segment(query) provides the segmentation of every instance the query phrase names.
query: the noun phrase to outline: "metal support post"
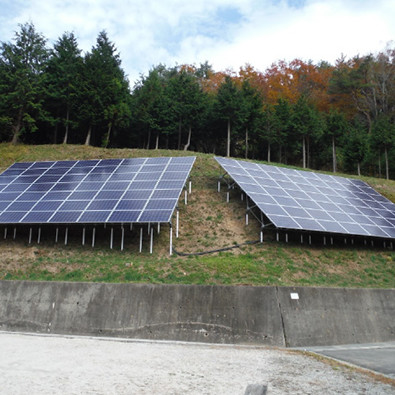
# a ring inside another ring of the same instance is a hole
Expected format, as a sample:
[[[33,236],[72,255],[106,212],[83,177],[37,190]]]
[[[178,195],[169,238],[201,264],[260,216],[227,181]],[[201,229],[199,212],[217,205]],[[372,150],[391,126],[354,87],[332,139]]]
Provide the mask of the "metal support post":
[[[285,240],[287,244],[288,242],[288,233],[285,234]]]
[[[276,232],[276,241],[279,242],[279,232]]]
[[[303,243],[303,234],[300,235],[300,241],[302,245]]]
[[[83,227],[82,236],[82,244],[84,247],[85,243],[85,235],[86,231],[85,227]]]
[[[16,235],[17,229],[18,228],[14,227],[13,238],[14,241],[16,239]]]
[[[220,181],[218,181],[217,188],[218,192],[220,192],[220,184],[221,186]]]
[[[261,229],[260,234],[260,243],[263,243],[263,232]]]
[[[92,234],[92,249],[95,245],[95,241],[96,229],[97,228],[93,227]]]
[[[153,252],[153,228],[151,228],[150,237],[150,254],[154,253]]]
[[[326,246],[326,236],[324,236],[323,239],[323,245]]]
[[[59,229],[60,228],[56,227],[55,234],[55,243],[58,243]]]
[[[173,245],[172,246],[173,242],[173,236],[172,227],[170,223],[170,230],[169,228],[170,233],[169,237],[170,241],[169,254],[172,255]]]
[[[7,237],[7,227],[5,227],[4,232],[4,239],[8,238]]]
[[[179,211],[177,208],[176,215],[176,238],[180,237],[179,236]]]
[[[139,250],[140,254],[142,252],[143,236],[143,225],[140,229],[140,237]]]
[[[187,205],[187,190],[185,190],[185,205]]]
[[[228,190],[226,197],[226,201],[228,204],[230,199],[229,198],[229,192]]]
[[[193,182],[189,181],[189,194],[191,194],[192,190],[192,183]]]
[[[66,227],[65,232],[65,245],[67,245],[68,239],[68,227]]]
[[[113,249],[113,232],[114,234],[113,230],[113,227],[111,227],[110,234],[110,249]]]
[[[121,229],[121,251],[125,250],[124,249],[124,227],[122,224]]]
[[[313,244],[312,243],[312,238],[310,234],[309,235],[309,245]]]
[[[32,229],[30,226],[29,235],[29,244],[31,244],[32,238]]]
[[[38,230],[38,234],[37,243],[40,244],[41,236],[41,227],[39,227]]]
[[[160,234],[160,222],[158,222],[157,227],[157,233]]]
[[[248,211],[246,213],[245,219],[246,217],[246,226],[248,226],[248,222],[249,218]]]

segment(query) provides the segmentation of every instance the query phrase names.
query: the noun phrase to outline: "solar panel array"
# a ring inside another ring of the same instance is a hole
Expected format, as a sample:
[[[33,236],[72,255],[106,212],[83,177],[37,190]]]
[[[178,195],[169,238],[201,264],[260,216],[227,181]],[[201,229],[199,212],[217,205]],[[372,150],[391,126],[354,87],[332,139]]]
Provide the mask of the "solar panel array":
[[[173,213],[196,157],[162,157],[160,158],[143,158],[40,162],[16,163],[0,174],[0,223],[8,224],[27,223],[57,223],[133,223],[170,222]]]
[[[352,179],[267,165],[216,157],[217,161],[229,175],[250,198],[255,204],[277,228],[313,231],[385,238],[395,238],[395,205],[361,180]]]

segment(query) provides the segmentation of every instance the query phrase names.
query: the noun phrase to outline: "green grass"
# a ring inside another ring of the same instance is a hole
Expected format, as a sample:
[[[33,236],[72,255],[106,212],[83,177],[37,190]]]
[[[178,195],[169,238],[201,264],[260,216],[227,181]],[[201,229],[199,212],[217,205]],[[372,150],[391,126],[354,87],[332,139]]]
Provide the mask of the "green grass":
[[[97,239],[97,245],[93,250],[88,244],[82,248],[79,234],[71,235],[68,247],[61,243],[54,245],[51,234],[43,235],[41,244],[28,245],[26,235],[19,235],[15,241],[11,239],[4,240],[0,226],[0,279],[17,280],[114,282],[136,282],[189,284],[314,286],[395,288],[395,253],[387,249],[345,245],[321,247],[315,247],[293,243],[275,243],[273,235],[266,235],[264,244],[247,245],[241,248],[209,255],[182,257],[168,254],[169,233],[166,224],[160,234],[155,236],[154,253],[149,255],[146,239],[143,252],[139,254],[137,230],[129,235],[123,251],[108,249],[108,233]],[[174,240],[174,246],[178,251],[197,252],[230,246],[249,240],[256,240],[259,236],[259,226],[252,218],[247,228],[244,224],[245,202],[241,202],[239,193],[232,190],[230,204],[225,203],[225,192],[217,193],[217,179],[223,172],[210,155],[178,151],[121,149],[107,150],[99,148],[67,145],[47,146],[32,146],[0,144],[0,171],[17,161],[24,161],[128,157],[196,155],[197,159],[191,174],[193,189],[186,207],[180,199],[180,238]],[[370,178],[362,178],[389,198],[395,198],[395,182]]]

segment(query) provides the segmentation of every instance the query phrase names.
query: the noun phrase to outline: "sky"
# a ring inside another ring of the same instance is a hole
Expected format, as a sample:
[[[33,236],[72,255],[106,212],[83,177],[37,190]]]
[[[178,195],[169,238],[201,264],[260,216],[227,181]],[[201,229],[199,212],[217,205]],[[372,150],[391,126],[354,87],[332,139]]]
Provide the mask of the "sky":
[[[347,58],[382,51],[391,41],[393,48],[395,37],[395,0],[389,0],[86,0],[0,0],[0,42],[12,42],[19,24],[30,22],[34,24],[37,31],[47,37],[50,48],[64,32],[74,32],[81,51],[89,51],[95,44],[99,32],[105,30],[119,51],[123,66],[132,86],[143,75],[147,75],[151,67],[161,64],[171,67],[183,64],[194,64],[198,66],[207,61],[215,71],[232,70],[236,72],[248,63],[258,71],[265,71],[271,64],[280,60],[290,61],[296,58],[317,63],[322,60],[333,63],[343,55]]]

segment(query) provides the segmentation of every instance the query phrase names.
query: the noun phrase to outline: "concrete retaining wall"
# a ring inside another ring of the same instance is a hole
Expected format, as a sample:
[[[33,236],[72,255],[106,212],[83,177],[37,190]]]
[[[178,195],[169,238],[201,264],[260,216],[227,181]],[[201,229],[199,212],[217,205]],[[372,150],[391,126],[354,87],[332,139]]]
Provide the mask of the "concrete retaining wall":
[[[168,285],[136,284],[114,284],[0,281],[0,330],[106,336],[135,338],[246,344],[258,344],[280,346],[299,346],[391,341],[395,340],[395,290],[371,290],[275,287]]]
[[[328,345],[366,343],[390,341],[395,340],[395,289],[353,289],[337,288],[281,287],[278,294],[284,326],[286,344],[290,346]],[[291,294],[298,294],[298,299],[291,299]]]

